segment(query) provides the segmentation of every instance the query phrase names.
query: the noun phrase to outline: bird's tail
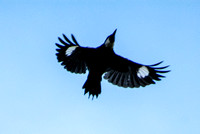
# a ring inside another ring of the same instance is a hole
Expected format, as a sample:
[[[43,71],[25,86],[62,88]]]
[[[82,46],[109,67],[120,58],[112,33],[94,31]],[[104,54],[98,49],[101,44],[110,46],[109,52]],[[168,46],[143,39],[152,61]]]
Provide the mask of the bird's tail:
[[[101,92],[101,78],[102,80],[101,76],[102,74],[95,73],[91,72],[90,71],[87,79],[82,88],[85,89],[84,95],[85,94],[89,92],[89,98],[91,94],[93,98],[95,95],[97,99],[98,96]]]

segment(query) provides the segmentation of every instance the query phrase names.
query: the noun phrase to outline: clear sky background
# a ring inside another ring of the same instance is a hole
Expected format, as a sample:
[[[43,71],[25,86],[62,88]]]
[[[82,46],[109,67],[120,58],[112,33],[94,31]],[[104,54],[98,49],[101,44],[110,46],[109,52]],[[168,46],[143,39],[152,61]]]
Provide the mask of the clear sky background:
[[[0,66],[0,134],[200,134],[200,88],[199,84],[200,68],[200,0],[80,0],[0,0],[0,55],[1,59]],[[96,47],[102,44],[108,35],[113,32],[117,28],[118,30],[116,34],[115,52],[134,61],[145,64],[152,64],[164,60],[163,66],[170,65],[171,72],[166,74],[166,78],[154,85],[151,85],[144,88],[121,88],[113,85],[104,80],[102,82],[102,92],[98,99],[88,99],[88,95],[83,96],[82,86],[87,78],[87,74],[81,75],[77,75],[66,71],[57,61],[55,54],[57,37],[65,33],[68,37],[72,32],[82,46],[87,46]]]

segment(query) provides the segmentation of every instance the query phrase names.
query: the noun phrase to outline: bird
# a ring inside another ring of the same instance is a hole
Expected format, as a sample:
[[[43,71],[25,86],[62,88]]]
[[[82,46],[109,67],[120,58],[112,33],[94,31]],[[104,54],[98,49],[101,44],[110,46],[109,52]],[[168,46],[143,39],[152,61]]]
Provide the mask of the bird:
[[[161,73],[167,73],[171,70],[164,70],[170,66],[166,66],[158,67],[163,61],[150,65],[141,64],[128,59],[123,57],[119,55],[114,52],[115,36],[117,29],[115,29],[113,33],[108,36],[105,40],[103,44],[95,48],[89,47],[83,47],[79,45],[79,44],[72,33],[71,36],[72,40],[69,40],[65,34],[63,34],[63,39],[58,36],[60,43],[56,43],[57,49],[56,48],[57,54],[56,52],[57,59],[66,70],[72,73],[79,74],[85,74],[88,69],[88,74],[87,79],[82,87],[84,90],[84,95],[89,93],[88,99],[92,94],[92,100],[95,95],[97,99],[100,93],[101,95],[101,85],[102,77],[107,80],[111,83],[120,87],[128,88],[135,88],[144,87],[151,84],[155,84],[155,81],[159,81],[166,76],[161,75]]]

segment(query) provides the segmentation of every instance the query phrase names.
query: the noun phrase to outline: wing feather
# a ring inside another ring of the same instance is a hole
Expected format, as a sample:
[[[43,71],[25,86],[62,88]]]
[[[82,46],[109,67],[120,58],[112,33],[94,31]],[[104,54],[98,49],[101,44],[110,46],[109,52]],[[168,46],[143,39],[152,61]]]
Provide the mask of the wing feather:
[[[87,48],[83,47],[80,46],[77,41],[73,35],[71,35],[72,37],[72,41],[70,41],[63,33],[64,40],[59,37],[58,38],[58,39],[63,45],[56,43],[56,46],[59,47],[55,50],[57,51],[56,55],[59,63],[60,61],[62,66],[63,64],[64,68],[73,73],[86,73],[87,68],[86,57],[87,53],[88,55],[91,50],[91,48]]]
[[[73,34],[71,34],[72,39],[74,43],[78,46],[80,46],[76,39],[75,38]]]
[[[140,86],[144,87],[151,84],[155,84],[155,81],[159,81],[161,80],[160,78],[166,77],[162,75],[159,74],[162,73],[166,73],[170,71],[171,70],[162,70],[165,69],[170,66],[158,67],[156,67],[162,63],[164,62],[162,60],[161,62],[151,65],[145,65],[134,62],[122,57],[118,55],[114,55],[116,56],[112,57],[112,61],[109,66],[110,66],[110,69],[105,73],[104,78],[106,79],[113,84],[116,85],[124,87],[132,87],[130,88],[136,87],[140,87]]]

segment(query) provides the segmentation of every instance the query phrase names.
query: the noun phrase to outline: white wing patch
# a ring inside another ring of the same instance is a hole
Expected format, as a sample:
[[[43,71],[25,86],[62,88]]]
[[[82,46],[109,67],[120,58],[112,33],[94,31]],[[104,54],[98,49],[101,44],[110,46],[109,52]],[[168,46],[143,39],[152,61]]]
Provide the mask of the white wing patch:
[[[66,51],[66,55],[69,56],[73,53],[73,51],[79,46],[73,46],[69,47]]]
[[[147,67],[145,66],[141,66],[143,67],[140,67],[137,73],[137,76],[140,78],[144,78],[149,75],[149,71]]]

